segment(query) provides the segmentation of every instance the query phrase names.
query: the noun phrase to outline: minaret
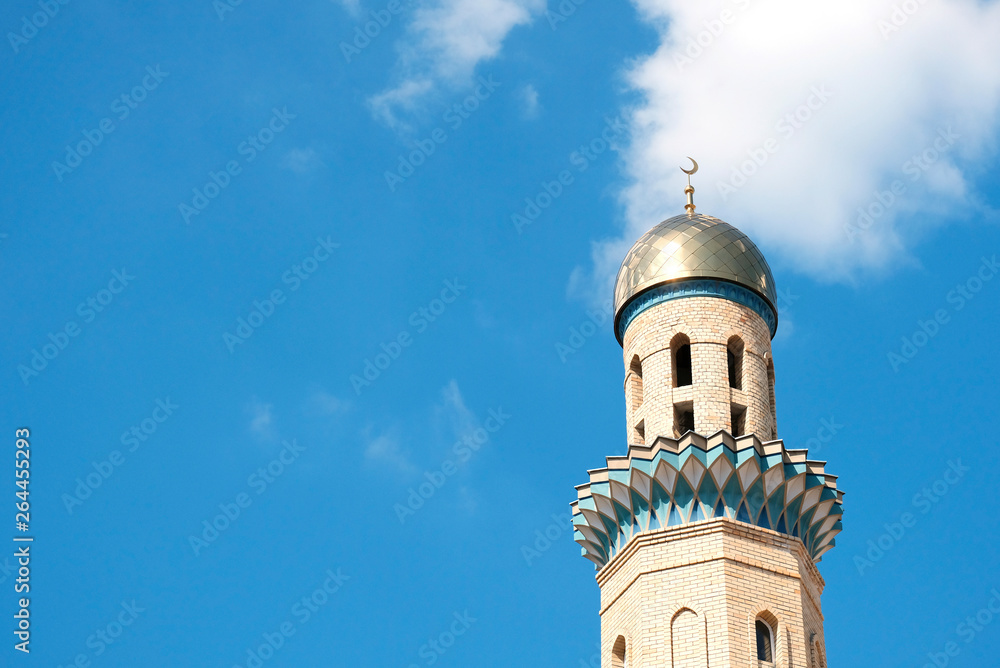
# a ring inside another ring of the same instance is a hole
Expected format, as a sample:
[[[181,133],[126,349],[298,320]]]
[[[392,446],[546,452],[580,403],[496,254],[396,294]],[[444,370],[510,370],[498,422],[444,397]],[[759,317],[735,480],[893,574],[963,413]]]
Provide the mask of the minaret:
[[[659,668],[827,667],[820,597],[825,585],[816,565],[841,530],[842,494],[821,462],[809,460],[806,449],[789,450],[777,436],[771,341],[778,324],[774,279],[763,255],[746,235],[719,219],[696,213],[689,179],[687,212],[658,224],[637,241],[625,258],[615,284],[615,333],[624,350],[627,455],[607,457],[607,466],[592,471],[572,504],[575,535],[584,556],[595,563],[601,593],[602,667]]]

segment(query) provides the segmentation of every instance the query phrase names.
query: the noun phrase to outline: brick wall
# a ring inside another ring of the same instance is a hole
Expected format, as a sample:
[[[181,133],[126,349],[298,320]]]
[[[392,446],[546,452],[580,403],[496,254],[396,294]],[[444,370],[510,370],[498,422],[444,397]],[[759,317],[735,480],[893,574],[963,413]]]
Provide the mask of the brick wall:
[[[641,422],[644,428],[644,442],[651,445],[658,436],[675,437],[675,408],[692,406],[694,411],[696,432],[709,436],[720,430],[733,431],[731,417],[734,409],[745,410],[744,431],[766,441],[777,438],[771,407],[771,389],[767,369],[771,354],[770,332],[762,318],[751,309],[724,299],[708,297],[691,297],[661,303],[642,312],[631,324],[625,334],[623,342],[628,443],[637,443],[636,428]],[[693,385],[675,388],[674,347],[678,335],[686,336],[691,346]],[[726,350],[734,336],[742,341],[741,389],[730,388]],[[630,371],[635,356],[640,360],[642,375],[641,407],[632,379],[635,371]]]
[[[612,652],[618,637],[625,637],[629,668],[704,668],[773,665],[777,668],[804,668],[812,665],[817,650],[824,651],[820,597],[825,583],[799,541],[775,532],[724,518],[719,518],[639,535],[596,576],[601,587],[602,666],[612,666]],[[774,664],[757,662],[755,622],[759,616],[774,627]]]

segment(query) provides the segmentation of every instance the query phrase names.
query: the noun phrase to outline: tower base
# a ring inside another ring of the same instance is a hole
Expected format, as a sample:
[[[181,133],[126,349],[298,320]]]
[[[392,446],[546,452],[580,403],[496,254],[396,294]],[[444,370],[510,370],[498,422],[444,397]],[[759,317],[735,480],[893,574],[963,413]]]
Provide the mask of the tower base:
[[[820,597],[825,584],[803,543],[797,538],[729,518],[723,517],[638,534],[597,573],[601,594],[602,666],[616,668],[760,668],[826,668]],[[771,630],[772,661],[758,661],[756,620],[763,620]]]

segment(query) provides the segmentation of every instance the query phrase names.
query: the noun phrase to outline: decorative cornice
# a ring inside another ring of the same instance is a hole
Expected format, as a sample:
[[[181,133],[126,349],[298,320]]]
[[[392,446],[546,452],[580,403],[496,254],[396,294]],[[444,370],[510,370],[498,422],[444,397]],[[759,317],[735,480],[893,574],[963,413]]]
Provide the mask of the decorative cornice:
[[[834,537],[840,532],[843,493],[836,488],[836,477],[825,473],[825,463],[807,459],[807,450],[787,450],[781,440],[762,443],[753,435],[736,439],[722,430],[709,438],[690,432],[679,440],[659,438],[651,445],[630,445],[627,456],[607,458],[607,467],[590,471],[590,482],[577,487],[578,499],[572,504],[575,541],[581,545],[583,555],[602,569],[639,534],[721,517],[772,530],[801,541],[814,562],[835,545]]]
[[[748,558],[738,552],[724,550],[704,556],[682,559],[652,568],[642,568],[632,574],[628,581],[617,585],[612,599],[602,602],[600,613],[602,615],[640,579],[654,573],[719,561],[726,561],[765,570],[779,576],[797,580],[804,585],[803,592],[821,618],[818,596],[825,587],[825,581],[801,540],[770,530],[744,524],[724,517],[720,517],[691,524],[646,532],[636,536],[603,567],[597,572],[596,579],[603,593],[606,587],[637,553],[655,545],[666,542],[683,541],[715,534],[729,534],[745,539],[768,542],[768,538],[784,541],[803,571],[791,570]]]
[[[776,308],[757,293],[738,284],[722,280],[690,279],[684,279],[655,286],[635,296],[619,313],[615,325],[615,332],[620,345],[624,340],[624,334],[630,324],[639,314],[655,305],[672,300],[691,297],[710,297],[726,299],[752,309],[765,321],[773,339],[777,330],[778,316]]]

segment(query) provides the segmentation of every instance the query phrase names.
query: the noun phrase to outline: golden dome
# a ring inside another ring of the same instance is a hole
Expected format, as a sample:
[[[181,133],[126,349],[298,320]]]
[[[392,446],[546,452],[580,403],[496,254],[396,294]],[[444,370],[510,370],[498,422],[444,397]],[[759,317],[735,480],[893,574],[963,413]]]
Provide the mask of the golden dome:
[[[774,333],[777,322],[777,295],[771,270],[758,248],[745,234],[722,220],[702,214],[685,213],[666,220],[652,228],[635,243],[624,259],[617,277],[615,289],[615,312],[616,334],[621,342],[627,322],[620,322],[623,310],[638,297],[656,287],[694,279],[706,279],[725,282],[746,288],[762,299],[773,314],[762,313]],[[721,297],[730,297],[729,294],[717,294]]]

